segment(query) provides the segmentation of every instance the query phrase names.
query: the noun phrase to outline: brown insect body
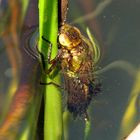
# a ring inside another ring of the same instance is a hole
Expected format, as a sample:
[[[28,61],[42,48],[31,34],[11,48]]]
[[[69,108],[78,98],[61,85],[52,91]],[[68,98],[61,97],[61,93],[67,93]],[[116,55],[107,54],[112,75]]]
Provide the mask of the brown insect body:
[[[68,94],[67,103],[67,107],[68,109],[75,117],[84,115],[86,119],[87,117],[87,110],[93,96],[97,94],[100,90],[100,83],[97,83],[97,81],[94,73],[95,69],[95,65],[100,55],[99,49],[95,44],[90,42],[91,41],[86,38],[85,38],[77,28],[68,24],[63,24],[60,29],[58,37],[58,40],[59,48],[57,56],[53,59],[51,59],[51,54],[52,46],[51,42],[46,39],[42,36],[42,39],[48,43],[49,44],[48,59],[48,63],[52,65],[46,70],[45,66],[45,62],[46,62],[43,54],[38,50],[37,45],[35,49],[37,51],[36,55],[32,49],[27,49],[26,47],[25,51],[28,55],[29,54],[35,59],[41,58],[42,63],[41,65],[44,73],[48,75],[54,70],[57,65],[61,63],[61,70],[63,74],[64,78],[64,82],[65,90],[66,90]],[[60,87],[59,85],[53,82],[46,83],[42,82],[39,84],[46,85],[52,84],[58,87]]]
[[[89,105],[93,95],[97,94],[100,90],[100,84],[96,84],[95,78],[93,72],[95,67],[94,64],[94,51],[92,45],[88,39],[81,35],[80,31],[75,27],[71,26],[67,24],[64,24],[60,29],[59,39],[60,49],[60,55],[59,57],[61,64],[62,73],[64,74],[65,86],[66,89],[68,93],[67,106],[68,110],[75,116],[78,116],[85,115],[87,110],[88,106]]]

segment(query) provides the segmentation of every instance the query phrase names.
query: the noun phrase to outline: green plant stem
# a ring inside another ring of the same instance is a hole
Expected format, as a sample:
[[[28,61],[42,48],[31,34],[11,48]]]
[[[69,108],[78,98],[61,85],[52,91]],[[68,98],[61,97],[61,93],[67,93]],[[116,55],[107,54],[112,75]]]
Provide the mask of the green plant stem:
[[[58,25],[58,4],[57,0],[39,0],[39,30],[40,34],[39,41],[39,48],[41,51],[45,56],[46,59],[48,54],[47,55],[49,45],[44,41],[42,40],[42,36],[43,36],[52,43],[53,47],[52,50],[52,54],[51,58],[53,58],[56,56],[57,52],[57,43]],[[61,98],[61,93],[60,93],[58,88],[53,85],[49,85],[45,87],[45,105],[44,132],[44,139],[47,140],[61,140],[62,136],[62,121]],[[53,79],[56,83],[59,83],[60,80],[59,76],[54,76]],[[49,76],[45,74],[43,78],[47,77],[46,80],[47,83],[53,80],[49,78]],[[47,67],[49,67],[48,64]]]

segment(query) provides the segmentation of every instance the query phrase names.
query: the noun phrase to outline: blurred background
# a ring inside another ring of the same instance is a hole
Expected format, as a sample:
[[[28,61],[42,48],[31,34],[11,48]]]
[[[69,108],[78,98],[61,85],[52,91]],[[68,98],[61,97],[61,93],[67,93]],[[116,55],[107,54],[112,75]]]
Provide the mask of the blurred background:
[[[92,126],[90,133],[89,140],[120,140],[127,136],[136,126],[140,119],[139,105],[140,85],[140,32],[139,27],[140,23],[140,19],[139,15],[140,11],[140,0],[90,0],[86,1],[78,0],[69,0],[69,6],[68,17],[67,21],[77,26],[86,34],[86,26],[90,29],[100,45],[101,53],[101,58],[98,66],[103,69],[110,64],[109,68],[106,72],[102,72],[99,77],[102,81],[102,92],[95,97],[90,108],[90,118],[92,122],[91,124]],[[70,132],[70,139],[77,140],[81,140],[84,135],[84,123],[81,119],[81,121],[73,121],[70,124],[71,127]]]
[[[89,135],[89,140],[120,140],[127,136],[135,127],[139,123],[140,117],[139,105],[140,85],[140,31],[139,27],[140,23],[140,19],[139,15],[140,11],[140,0],[90,0],[86,1],[80,0],[69,0],[69,8],[67,18],[67,22],[78,27],[86,37],[86,28],[88,27],[96,38],[100,46],[101,52],[101,57],[97,67],[100,69],[99,74],[99,78],[102,82],[102,89],[101,93],[96,96],[93,100],[89,108],[89,112],[91,123],[91,129]],[[9,85],[13,79],[13,74],[18,75],[15,71],[11,70],[12,66],[4,46],[4,43],[0,37],[0,117],[4,110],[6,104],[7,106],[7,97],[6,93],[10,90]],[[69,127],[68,140],[83,140],[84,136],[84,131],[85,125],[83,120],[74,120],[70,119]],[[3,24],[10,12],[7,9],[7,1],[0,0],[0,31],[2,34],[2,31],[6,25]],[[14,66],[19,66],[20,70],[20,60],[16,58],[17,62],[19,60]],[[27,75],[22,75],[22,84]],[[15,46],[17,45],[15,40]],[[36,62],[32,62],[33,65]],[[38,21],[35,22],[38,24]]]

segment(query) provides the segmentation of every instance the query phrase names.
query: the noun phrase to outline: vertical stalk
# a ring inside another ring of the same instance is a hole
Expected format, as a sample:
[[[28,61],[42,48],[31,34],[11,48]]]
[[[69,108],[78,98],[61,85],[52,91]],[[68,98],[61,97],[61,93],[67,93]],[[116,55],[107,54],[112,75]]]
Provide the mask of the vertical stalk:
[[[52,43],[53,47],[52,50],[52,54],[51,58],[53,58],[56,56],[57,52],[57,45],[58,25],[58,4],[57,0],[39,0],[39,30],[40,34],[39,39],[39,48],[41,51],[45,56],[45,58],[47,58],[47,54],[49,47],[48,43],[42,40],[42,36],[43,36]],[[47,140],[61,140],[62,136],[62,119],[61,100],[61,94],[58,89],[58,88],[53,85],[49,85],[45,87],[45,106],[44,133],[44,139]],[[59,76],[56,76],[51,79],[50,79],[48,75],[44,75],[43,80],[46,76],[46,82],[54,81],[57,83],[59,83]],[[49,67],[48,63],[47,66],[48,67]]]

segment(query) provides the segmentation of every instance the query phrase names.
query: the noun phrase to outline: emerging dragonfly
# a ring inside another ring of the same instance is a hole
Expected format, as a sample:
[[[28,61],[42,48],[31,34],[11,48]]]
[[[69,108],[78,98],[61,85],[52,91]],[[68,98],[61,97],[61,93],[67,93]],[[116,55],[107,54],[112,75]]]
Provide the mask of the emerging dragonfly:
[[[51,65],[49,69],[48,69],[46,73],[49,74],[53,71],[56,66],[59,62],[61,66],[61,70],[64,77],[65,89],[66,90],[68,95],[67,100],[67,109],[72,113],[74,117],[80,116],[84,116],[85,119],[88,119],[87,109],[91,101],[93,96],[100,92],[100,88],[101,84],[98,81],[95,74],[96,63],[98,62],[100,56],[100,52],[99,48],[96,43],[96,40],[93,38],[91,38],[90,33],[88,33],[90,40],[83,36],[79,30],[75,27],[68,24],[63,24],[60,29],[58,37],[58,43],[59,47],[57,56],[52,60],[51,59],[51,51],[52,45],[48,40],[43,37],[42,38],[50,44],[50,50],[48,54],[48,61]],[[38,51],[41,56],[42,60],[42,64],[44,60],[43,54],[42,53]]]
[[[100,55],[100,51],[98,47],[99,46],[96,46],[95,42],[96,41],[91,39],[91,41],[84,37],[79,30],[75,27],[68,24],[65,24],[61,26],[58,37],[59,48],[57,56],[52,60],[50,60],[50,54],[49,56],[49,60],[52,65],[51,66],[48,70],[48,74],[53,70],[56,65],[56,63],[60,62],[61,66],[61,70],[63,74],[65,83],[65,88],[68,94],[67,103],[67,109],[72,113],[74,117],[79,116],[84,116],[86,120],[87,118],[88,120],[87,109],[92,99],[93,95],[96,95],[100,90],[100,84],[96,78],[95,74],[94,73],[96,64],[98,60]]]

